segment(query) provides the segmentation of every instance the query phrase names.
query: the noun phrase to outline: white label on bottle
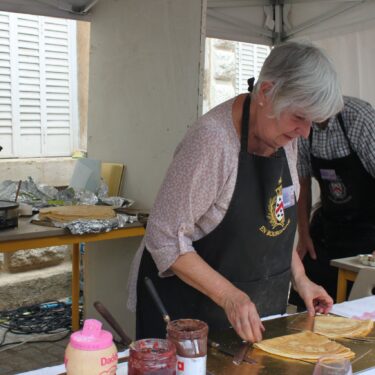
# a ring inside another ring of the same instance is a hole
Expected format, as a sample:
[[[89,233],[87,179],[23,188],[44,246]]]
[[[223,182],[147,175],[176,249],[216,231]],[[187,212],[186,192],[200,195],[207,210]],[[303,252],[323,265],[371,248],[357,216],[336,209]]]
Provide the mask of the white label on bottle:
[[[206,362],[207,356],[200,357],[196,358],[190,358],[182,357],[177,355],[176,374],[179,375],[205,375],[206,373]]]

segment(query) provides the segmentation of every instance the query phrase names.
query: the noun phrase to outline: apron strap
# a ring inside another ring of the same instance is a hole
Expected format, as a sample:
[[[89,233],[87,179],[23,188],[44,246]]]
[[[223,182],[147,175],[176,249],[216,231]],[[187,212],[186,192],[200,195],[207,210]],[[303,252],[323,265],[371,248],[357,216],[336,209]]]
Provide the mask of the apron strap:
[[[337,117],[338,122],[346,140],[347,140],[349,148],[351,153],[355,153],[353,149],[350,141],[348,137],[347,133],[345,129],[343,118],[341,112],[339,112],[336,117]]]
[[[242,120],[241,125],[241,151],[243,151],[247,152],[248,144],[249,121],[250,107],[251,99],[250,94],[248,94],[243,104]]]

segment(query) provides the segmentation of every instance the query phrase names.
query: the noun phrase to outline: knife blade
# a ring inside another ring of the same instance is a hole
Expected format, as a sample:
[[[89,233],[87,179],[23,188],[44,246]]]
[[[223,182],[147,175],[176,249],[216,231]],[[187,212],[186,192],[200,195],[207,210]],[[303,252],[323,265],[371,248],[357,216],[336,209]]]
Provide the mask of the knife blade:
[[[237,365],[240,365],[246,356],[247,351],[248,353],[249,347],[249,343],[247,342],[243,342],[238,350],[234,355],[233,359],[233,363]]]
[[[246,346],[244,345],[245,343],[242,344],[240,348],[237,352],[233,353],[233,351],[229,349],[210,339],[208,339],[208,346],[221,352],[232,357],[233,357],[233,363],[235,360],[239,362],[240,356],[238,355],[241,350],[243,351],[239,354],[241,354],[242,358],[240,362],[234,364],[240,364],[242,361],[251,364],[257,364],[257,361],[247,356],[246,355],[246,354],[249,349],[249,343],[246,342]],[[246,347],[246,351],[245,348]]]

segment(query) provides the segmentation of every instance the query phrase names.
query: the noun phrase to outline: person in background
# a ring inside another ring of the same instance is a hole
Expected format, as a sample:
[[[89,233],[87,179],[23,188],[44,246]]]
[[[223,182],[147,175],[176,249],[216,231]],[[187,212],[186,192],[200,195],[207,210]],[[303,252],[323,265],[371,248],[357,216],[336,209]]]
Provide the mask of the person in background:
[[[344,110],[322,123],[314,123],[309,138],[299,140],[298,171],[301,187],[300,197],[298,203],[298,231],[299,237],[297,251],[304,264],[308,277],[326,289],[332,298],[336,299],[337,279],[337,268],[330,266],[330,259],[349,257],[361,254],[371,254],[375,249],[375,111],[370,104],[357,98],[344,96]],[[316,179],[320,188],[320,206],[313,214],[310,224],[312,198],[311,193],[312,176]],[[289,302],[297,305],[300,309],[304,307],[303,301],[293,293]]]
[[[205,320],[213,331],[233,327],[240,337],[251,342],[260,341],[264,330],[260,317],[285,312],[290,282],[306,304],[310,314],[329,312],[333,302],[323,288],[310,281],[306,276],[302,263],[293,248],[297,216],[295,203],[300,189],[296,168],[297,137],[308,137],[312,121],[323,121],[341,110],[343,103],[337,76],[332,64],[321,50],[309,44],[290,42],[274,47],[264,64],[258,80],[251,94],[243,94],[219,105],[200,118],[189,130],[178,147],[150,214],[145,237],[134,259],[130,278],[128,307],[136,310],[136,339],[148,337],[165,337],[165,325],[144,284],[144,278],[149,277],[155,285],[172,319],[191,318]]]

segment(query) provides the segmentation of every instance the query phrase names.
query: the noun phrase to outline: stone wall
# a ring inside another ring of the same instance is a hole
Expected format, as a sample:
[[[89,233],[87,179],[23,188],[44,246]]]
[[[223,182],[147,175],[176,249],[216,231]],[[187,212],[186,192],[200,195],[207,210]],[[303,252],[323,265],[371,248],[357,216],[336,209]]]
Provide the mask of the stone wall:
[[[41,248],[26,250],[21,250],[14,252],[5,253],[4,258],[3,271],[12,273],[19,272],[23,272],[57,265],[66,260],[70,261],[70,251],[68,246],[52,246],[54,247]]]
[[[71,275],[71,265],[70,246],[55,246],[46,248],[22,250],[14,252],[0,253],[0,311],[25,305],[63,298],[69,296],[71,287],[70,279]],[[6,159],[0,160],[0,175],[2,179],[19,180],[24,180],[30,175],[36,182],[54,186],[63,186],[69,184],[76,161],[71,158],[51,158],[41,159]]]
[[[48,301],[52,301],[65,298],[71,295],[71,264],[66,261],[56,266],[43,268],[39,270],[33,270],[26,272],[15,273],[17,274],[0,272],[0,311],[12,309],[22,306],[25,306]]]
[[[205,59],[205,71],[203,112],[205,113],[211,108],[241,93],[246,93],[248,89],[247,80],[251,77],[257,78],[264,62],[270,51],[269,46],[241,42],[207,38],[206,40]]]
[[[224,101],[236,96],[236,83],[235,79],[236,71],[236,42],[217,39],[208,38],[206,39],[205,60],[205,73],[204,80],[203,103],[203,112],[205,112]]]

